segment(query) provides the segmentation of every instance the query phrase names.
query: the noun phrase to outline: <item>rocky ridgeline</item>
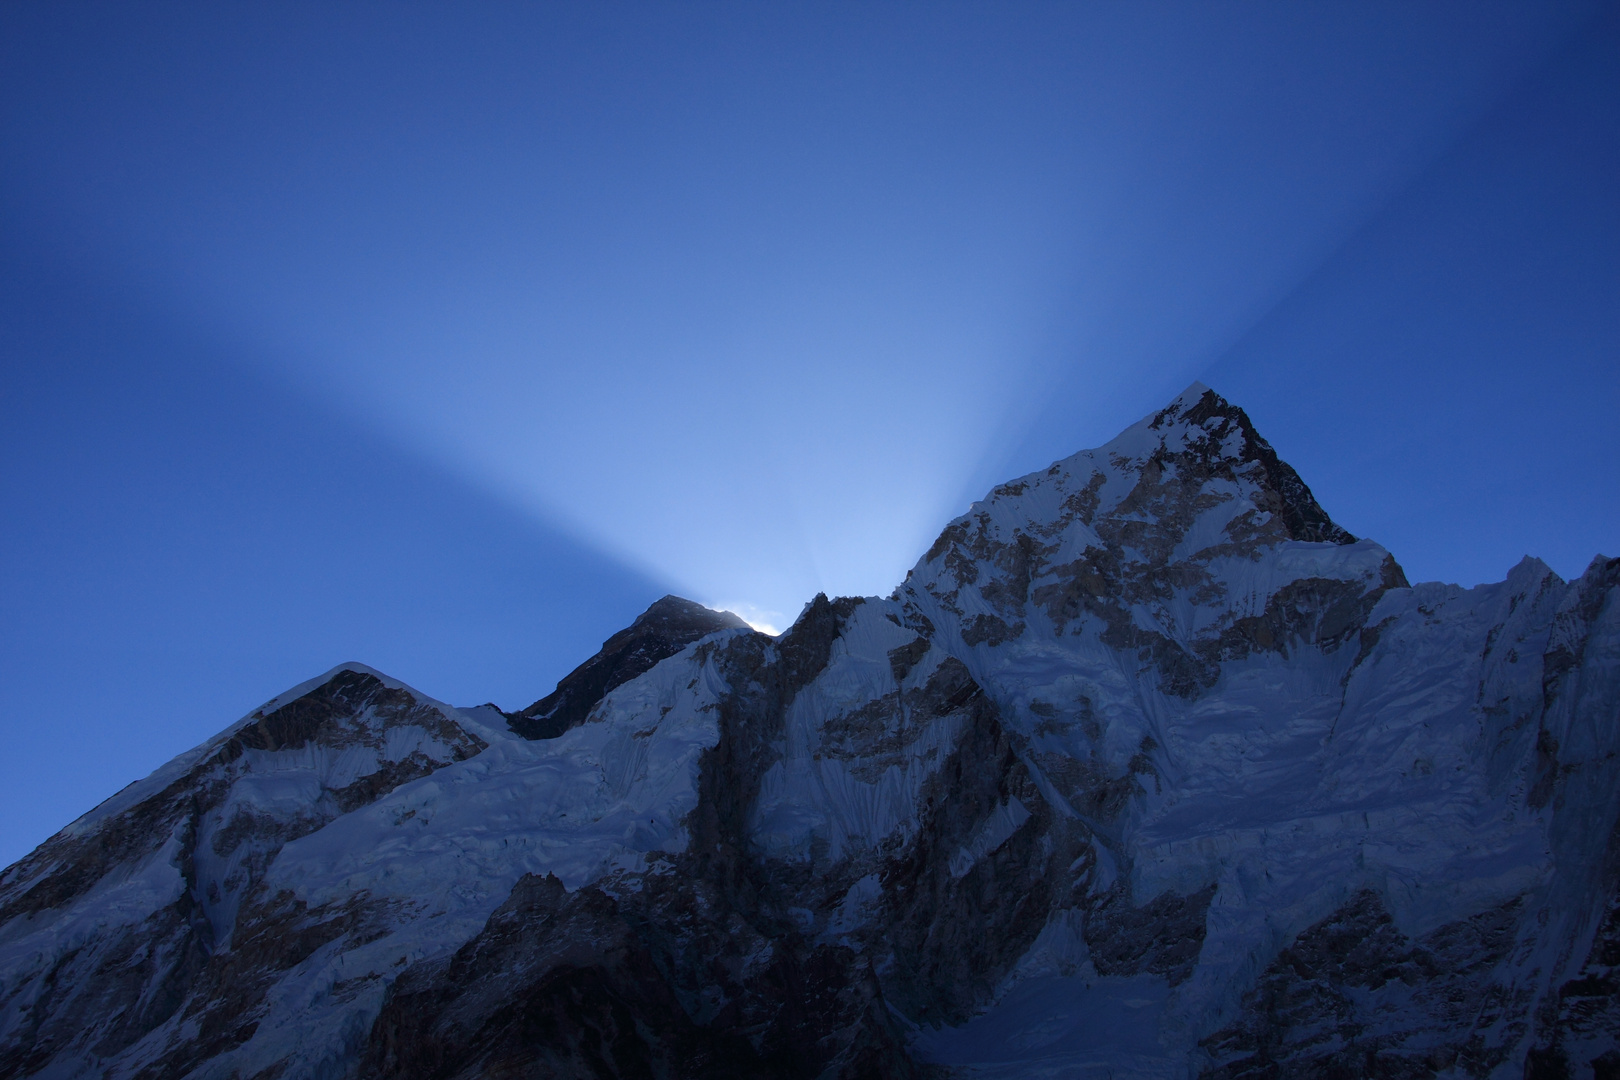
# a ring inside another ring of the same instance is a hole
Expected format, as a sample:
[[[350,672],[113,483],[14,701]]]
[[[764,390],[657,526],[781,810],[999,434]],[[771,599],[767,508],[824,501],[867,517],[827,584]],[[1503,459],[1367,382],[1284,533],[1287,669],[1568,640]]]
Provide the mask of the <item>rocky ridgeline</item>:
[[[0,876],[0,1075],[66,1077],[1406,1077],[1620,1077],[1620,795],[1620,561],[1600,558],[1574,583],[1528,558],[1497,586],[1409,585],[1390,553],[1337,527],[1239,409],[1197,386],[1111,443],[1001,487],[951,524],[890,598],[815,599],[780,638],[677,598],[664,598],[528,710],[453,709],[354,664],[297,689],[99,807]]]

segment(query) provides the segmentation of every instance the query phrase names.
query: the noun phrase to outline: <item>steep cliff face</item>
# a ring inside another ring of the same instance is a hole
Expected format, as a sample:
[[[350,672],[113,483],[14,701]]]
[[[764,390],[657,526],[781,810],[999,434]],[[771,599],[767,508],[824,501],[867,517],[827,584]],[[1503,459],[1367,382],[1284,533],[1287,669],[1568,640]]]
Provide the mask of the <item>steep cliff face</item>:
[[[451,709],[352,667],[273,704],[100,808],[0,877],[0,1071],[8,1075],[261,1077],[702,1076],[1616,1076],[1620,952],[1620,561],[1599,559],[1573,584],[1528,558],[1497,586],[1409,585],[1391,555],[1337,527],[1239,409],[1197,386],[1111,443],[1001,487],[950,525],[890,598],[813,600],[789,632],[772,639],[727,616],[667,597],[523,714]]]

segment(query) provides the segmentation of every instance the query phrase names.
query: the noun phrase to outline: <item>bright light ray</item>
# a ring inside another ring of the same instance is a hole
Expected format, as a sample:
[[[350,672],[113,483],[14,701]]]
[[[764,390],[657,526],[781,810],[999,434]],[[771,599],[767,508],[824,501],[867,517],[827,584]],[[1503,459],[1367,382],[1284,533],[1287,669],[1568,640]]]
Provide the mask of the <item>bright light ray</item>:
[[[323,43],[345,16],[310,11],[256,28],[246,75],[232,67],[242,42],[208,37],[178,58],[173,82],[96,123],[22,119],[7,194],[95,236],[192,319],[215,323],[279,360],[290,377],[530,512],[565,526],[695,598],[780,629],[813,593],[887,593],[945,522],[1010,467],[1027,469],[1101,438],[1180,384],[1485,106],[1571,22],[1574,12],[1472,7],[1465,26],[1446,8],[1307,9],[1085,9],[1039,15],[957,11],[924,20],[881,9],[829,19],[785,12],[649,14],[642,20],[414,12],[358,58]],[[208,85],[227,115],[265,114],[257,141],[232,128],[200,142],[184,119]],[[253,82],[291,56],[311,75],[267,104]],[[163,64],[166,41],[133,60],[109,43],[114,63]]]

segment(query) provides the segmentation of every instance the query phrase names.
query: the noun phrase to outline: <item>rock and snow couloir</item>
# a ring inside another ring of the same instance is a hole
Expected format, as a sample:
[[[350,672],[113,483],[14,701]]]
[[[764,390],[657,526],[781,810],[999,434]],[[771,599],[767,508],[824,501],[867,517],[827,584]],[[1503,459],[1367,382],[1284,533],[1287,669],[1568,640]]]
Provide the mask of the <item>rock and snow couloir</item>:
[[[0,875],[0,1074],[37,1077],[976,1076],[1019,1077],[1620,1076],[1620,795],[1620,560],[1599,559],[1574,583],[1527,558],[1499,585],[1409,585],[1390,553],[1337,527],[1239,410],[1198,385],[1112,442],[1000,487],[953,522],[890,598],[815,599],[780,638],[676,598],[665,598],[528,710],[454,709],[356,664],[295,689],[103,804]]]

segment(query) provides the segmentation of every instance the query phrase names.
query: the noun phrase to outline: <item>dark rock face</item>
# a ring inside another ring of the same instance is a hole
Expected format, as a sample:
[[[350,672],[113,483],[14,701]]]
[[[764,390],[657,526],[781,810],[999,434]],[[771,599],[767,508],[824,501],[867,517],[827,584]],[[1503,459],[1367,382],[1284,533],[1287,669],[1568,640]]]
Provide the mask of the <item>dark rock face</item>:
[[[1128,976],[1144,972],[1165,976],[1172,987],[1188,978],[1196,962],[1205,937],[1208,908],[1216,889],[1208,886],[1188,896],[1166,891],[1141,907],[1132,906],[1127,888],[1118,887],[1107,893],[1088,911],[1085,933],[1094,965],[1100,974]]]
[[[960,711],[966,721],[960,742],[927,785],[921,799],[924,810],[916,844],[902,857],[879,864],[886,901],[883,936],[874,935],[872,947],[884,958],[886,994],[896,1006],[919,1023],[959,1023],[993,999],[996,987],[1044,927],[1052,910],[1067,904],[1073,886],[1067,868],[1089,850],[1090,835],[1084,827],[1053,814],[1017,753],[1016,740],[1001,725],[996,709],[963,669],[941,664],[939,686],[931,691],[941,716]],[[969,864],[963,859],[982,823],[1002,807],[1023,806],[1030,815],[1003,840]]]
[[[1264,478],[1262,489],[1268,495],[1262,506],[1278,516],[1290,539],[1341,544],[1354,543],[1356,538],[1331,520],[1294,469],[1279,458],[1269,443],[1257,432],[1244,411],[1207,389],[1191,407],[1179,411],[1174,406],[1156,415],[1153,424],[1156,428],[1178,418],[1201,429],[1208,434],[1190,449],[1202,458],[1207,470],[1222,468],[1235,456],[1239,463],[1257,465]],[[1240,448],[1234,456],[1227,448],[1227,439],[1236,435]]]
[[[229,948],[218,949],[203,963],[183,995],[177,995],[176,1010],[142,1041],[147,1051],[128,1074],[136,1080],[157,1080],[190,1074],[252,1039],[267,1015],[267,999],[281,982],[321,950],[337,943],[363,945],[385,935],[387,911],[359,894],[342,904],[311,908],[288,892],[267,893],[262,889],[243,904]],[[340,993],[355,990],[351,987],[333,987]]]
[[[513,732],[530,739],[553,738],[585,721],[591,709],[612,689],[640,675],[693,642],[720,630],[746,628],[748,624],[732,613],[713,610],[671,594],[654,603],[628,627],[609,638],[598,653],[561,680],[553,692],[508,719]]]
[[[1517,901],[1438,928],[1414,942],[1398,931],[1378,895],[1369,891],[1296,937],[1262,975],[1258,986],[1245,996],[1243,1019],[1204,1041],[1216,1063],[1205,1075],[1213,1079],[1312,1077],[1432,1077],[1451,1070],[1467,1076],[1487,1076],[1507,1059],[1511,1047],[1493,1039],[1492,1020],[1509,1019],[1524,1007],[1511,988],[1496,981],[1497,970],[1512,949],[1521,912]]]
[[[753,1046],[743,1036],[694,1023],[670,988],[651,950],[617,901],[593,887],[569,894],[555,877],[522,879],[480,934],[448,960],[413,967],[400,978],[371,1032],[360,1076],[393,1078],[499,1076],[522,1077],[649,1077],[675,1075],[768,1076]]]

